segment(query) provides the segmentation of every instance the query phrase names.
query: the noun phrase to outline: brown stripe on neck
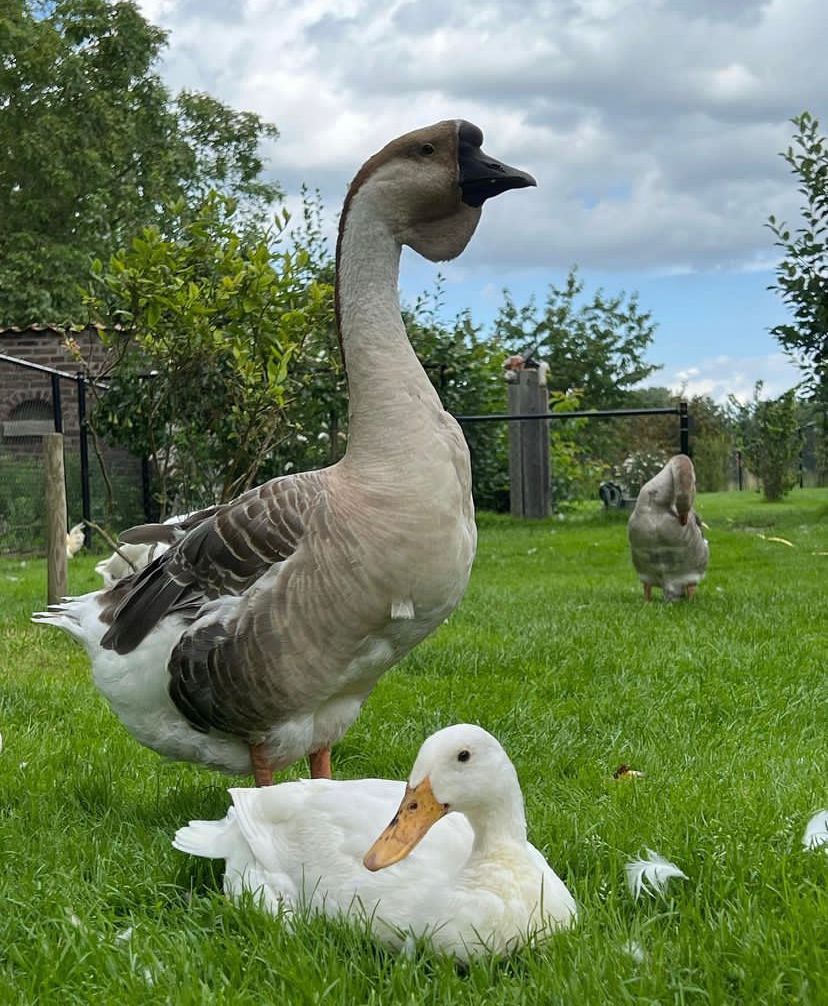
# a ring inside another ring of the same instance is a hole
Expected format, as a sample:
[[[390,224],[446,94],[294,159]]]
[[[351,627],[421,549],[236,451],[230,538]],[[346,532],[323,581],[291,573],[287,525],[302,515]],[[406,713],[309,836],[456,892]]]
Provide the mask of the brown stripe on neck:
[[[343,238],[348,215],[353,198],[375,170],[382,164],[394,158],[408,145],[409,134],[393,141],[371,157],[363,164],[350,184],[344,201],[339,223],[335,254],[335,317],[337,333],[343,364],[347,374],[347,361],[345,357],[342,329],[342,317],[340,291],[340,270]]]
[[[393,140],[372,156],[363,164],[350,184],[344,201],[339,223],[335,255],[335,316],[338,338],[344,366],[347,374],[347,361],[345,357],[342,333],[342,319],[340,289],[340,267],[344,232],[350,207],[354,197],[375,170],[383,164],[409,151],[420,139],[425,140],[436,135],[457,133],[458,126],[456,120],[446,120],[434,125],[409,132]]]

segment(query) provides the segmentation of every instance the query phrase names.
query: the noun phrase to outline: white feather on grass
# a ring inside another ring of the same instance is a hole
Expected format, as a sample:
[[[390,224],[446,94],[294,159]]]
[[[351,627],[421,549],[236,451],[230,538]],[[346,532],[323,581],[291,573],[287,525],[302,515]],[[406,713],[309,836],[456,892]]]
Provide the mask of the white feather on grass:
[[[644,961],[646,954],[641,944],[637,941],[631,939],[622,945],[622,950],[632,958],[637,963],[641,963]]]
[[[663,891],[668,881],[672,878],[688,879],[685,873],[673,863],[659,855],[651,849],[646,848],[647,858],[630,861],[625,866],[628,886],[634,897],[638,898],[643,891],[653,896]]]
[[[806,850],[812,850],[823,848],[828,854],[828,810],[820,810],[810,819],[806,827],[803,837],[803,845]]]

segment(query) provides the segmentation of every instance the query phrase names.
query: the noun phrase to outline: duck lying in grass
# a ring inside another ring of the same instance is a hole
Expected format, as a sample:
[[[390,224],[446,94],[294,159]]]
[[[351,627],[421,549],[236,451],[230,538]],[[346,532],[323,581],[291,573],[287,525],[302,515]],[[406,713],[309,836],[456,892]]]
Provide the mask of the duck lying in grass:
[[[653,586],[661,587],[665,600],[676,600],[685,595],[691,600],[706,570],[709,556],[709,546],[703,535],[701,520],[693,509],[695,494],[695,474],[692,459],[680,453],[672,457],[660,472],[642,487],[628,523],[628,534],[633,564],[643,585],[645,600],[650,601]]]
[[[407,783],[374,779],[349,781],[301,780],[259,789],[230,789],[233,805],[224,821],[194,821],[177,832],[173,844],[179,850],[199,856],[226,859],[224,891],[233,898],[245,890],[253,892],[270,912],[304,910],[331,917],[354,915],[367,921],[377,939],[397,949],[412,937],[426,937],[438,951],[464,961],[483,953],[505,954],[575,923],[577,909],[571,894],[538,850],[527,842],[523,797],[514,767],[498,741],[480,727],[464,724],[446,728],[429,737],[420,749]]]

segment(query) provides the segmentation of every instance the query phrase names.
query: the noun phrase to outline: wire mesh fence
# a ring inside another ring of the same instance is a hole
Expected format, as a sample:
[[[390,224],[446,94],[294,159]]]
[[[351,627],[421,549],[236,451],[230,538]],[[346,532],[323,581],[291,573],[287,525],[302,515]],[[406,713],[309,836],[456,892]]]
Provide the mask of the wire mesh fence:
[[[144,520],[143,491],[140,460],[119,449],[97,442],[93,435],[83,436],[84,425],[80,411],[83,395],[78,393],[80,382],[75,376],[48,367],[29,364],[23,367],[3,357],[0,361],[0,398],[3,402],[3,418],[0,430],[0,553],[24,554],[44,550],[46,542],[46,512],[44,480],[43,435],[58,430],[64,434],[64,461],[69,525],[80,522],[86,510],[87,519],[107,528],[122,528]]]

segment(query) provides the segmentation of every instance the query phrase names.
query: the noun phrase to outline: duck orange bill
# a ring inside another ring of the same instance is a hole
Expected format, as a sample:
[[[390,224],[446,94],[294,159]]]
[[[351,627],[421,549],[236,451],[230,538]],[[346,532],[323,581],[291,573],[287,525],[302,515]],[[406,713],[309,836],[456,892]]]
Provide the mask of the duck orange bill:
[[[447,804],[439,803],[433,793],[430,781],[428,776],[414,788],[407,786],[401,805],[389,824],[365,855],[363,862],[367,870],[376,871],[395,864],[407,856],[426,834],[433,824],[448,812],[449,808]]]

